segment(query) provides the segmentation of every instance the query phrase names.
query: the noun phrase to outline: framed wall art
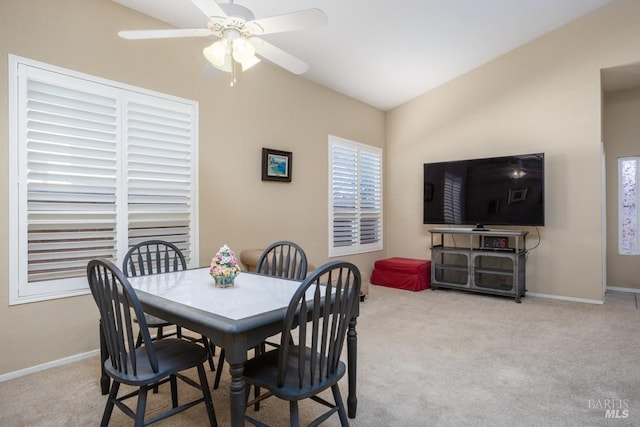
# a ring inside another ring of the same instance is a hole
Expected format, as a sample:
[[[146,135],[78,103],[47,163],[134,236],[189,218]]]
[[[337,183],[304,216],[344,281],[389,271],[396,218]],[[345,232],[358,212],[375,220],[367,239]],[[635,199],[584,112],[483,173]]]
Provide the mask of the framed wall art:
[[[292,160],[292,152],[278,150],[266,148],[262,148],[262,181],[272,181],[291,182]]]

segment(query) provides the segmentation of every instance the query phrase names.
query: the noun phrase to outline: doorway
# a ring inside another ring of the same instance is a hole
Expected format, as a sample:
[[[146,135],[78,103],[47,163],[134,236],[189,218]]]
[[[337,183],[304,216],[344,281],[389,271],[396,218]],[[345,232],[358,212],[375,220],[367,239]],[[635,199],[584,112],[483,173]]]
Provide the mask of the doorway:
[[[640,290],[640,276],[638,269],[639,255],[621,255],[618,250],[618,193],[618,159],[622,157],[636,156],[640,155],[640,85],[640,63],[601,70],[602,100],[602,129],[603,181],[604,185],[603,204],[603,267],[604,277],[603,292],[616,293],[616,299],[625,299],[636,308]]]

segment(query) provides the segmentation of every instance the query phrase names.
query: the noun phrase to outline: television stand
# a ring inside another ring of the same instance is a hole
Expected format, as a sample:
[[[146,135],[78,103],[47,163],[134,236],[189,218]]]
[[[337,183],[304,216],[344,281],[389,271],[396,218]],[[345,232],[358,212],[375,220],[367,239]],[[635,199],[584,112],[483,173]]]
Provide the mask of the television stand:
[[[525,284],[526,239],[528,231],[518,230],[435,228],[428,231],[431,235],[431,285],[432,291],[440,287],[513,297],[517,303],[521,303],[520,298],[524,296],[526,291]],[[459,235],[464,242],[454,240]]]

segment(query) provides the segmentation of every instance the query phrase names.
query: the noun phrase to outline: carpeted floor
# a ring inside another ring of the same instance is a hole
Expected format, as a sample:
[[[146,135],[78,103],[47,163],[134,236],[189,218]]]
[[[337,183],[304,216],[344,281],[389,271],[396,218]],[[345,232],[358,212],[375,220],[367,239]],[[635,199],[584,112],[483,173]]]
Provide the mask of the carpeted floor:
[[[361,316],[358,323],[358,416],[350,422],[352,426],[625,426],[640,425],[640,312],[623,298],[612,298],[610,304],[596,305],[526,297],[520,305],[510,299],[444,290],[412,292],[372,286],[369,297],[361,306]],[[105,400],[100,393],[98,358],[83,361],[0,383],[0,426],[86,426],[99,424]],[[258,415],[273,426],[283,426],[288,424],[288,404],[270,398]],[[206,413],[201,405],[156,425],[175,426],[206,425]],[[229,425],[228,406],[228,373],[224,373],[221,388],[212,392],[220,426]],[[166,386],[148,402],[149,411],[165,407],[170,402]],[[307,422],[320,410],[310,401],[301,406],[301,417]],[[115,426],[132,424],[116,409],[110,425]],[[334,415],[323,425],[336,427],[340,421]],[[182,386],[185,397],[196,391]],[[346,377],[341,387],[346,400]]]

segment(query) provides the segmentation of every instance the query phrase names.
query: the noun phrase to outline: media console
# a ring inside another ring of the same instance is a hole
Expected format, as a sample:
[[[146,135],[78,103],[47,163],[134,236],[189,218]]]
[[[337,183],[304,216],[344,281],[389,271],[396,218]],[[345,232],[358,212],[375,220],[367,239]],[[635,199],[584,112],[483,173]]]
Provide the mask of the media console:
[[[520,297],[525,295],[526,236],[529,232],[520,230],[498,230],[463,228],[436,228],[429,230],[431,236],[431,287],[434,291],[437,287],[448,288],[513,297],[520,304]]]

